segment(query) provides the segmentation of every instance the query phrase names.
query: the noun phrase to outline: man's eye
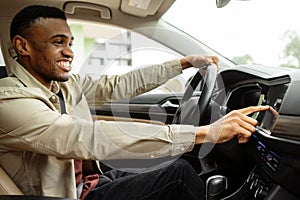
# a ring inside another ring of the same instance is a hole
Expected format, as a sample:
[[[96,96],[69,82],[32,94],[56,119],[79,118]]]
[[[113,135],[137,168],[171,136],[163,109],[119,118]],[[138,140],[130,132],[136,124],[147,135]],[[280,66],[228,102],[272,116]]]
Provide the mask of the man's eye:
[[[53,43],[57,45],[62,45],[63,43],[63,41],[61,40],[57,40]]]

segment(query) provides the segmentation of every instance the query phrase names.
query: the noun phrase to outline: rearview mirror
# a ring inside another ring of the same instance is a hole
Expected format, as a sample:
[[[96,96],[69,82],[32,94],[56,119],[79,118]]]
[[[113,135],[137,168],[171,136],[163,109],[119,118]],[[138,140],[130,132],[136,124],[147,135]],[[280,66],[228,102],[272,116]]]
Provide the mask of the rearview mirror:
[[[230,1],[231,0],[216,0],[216,4],[217,8],[221,8],[227,5]]]

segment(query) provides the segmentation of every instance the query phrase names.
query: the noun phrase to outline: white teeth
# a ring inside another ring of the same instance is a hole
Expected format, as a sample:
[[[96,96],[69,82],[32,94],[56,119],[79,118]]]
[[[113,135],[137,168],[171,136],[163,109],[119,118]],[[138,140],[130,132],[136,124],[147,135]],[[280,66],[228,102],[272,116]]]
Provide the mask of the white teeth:
[[[70,66],[70,62],[60,61],[59,64],[60,65],[64,67],[69,67]]]
[[[71,63],[72,59],[70,58],[67,58],[63,59],[57,60],[57,65],[63,70],[67,72],[69,72],[71,69]]]

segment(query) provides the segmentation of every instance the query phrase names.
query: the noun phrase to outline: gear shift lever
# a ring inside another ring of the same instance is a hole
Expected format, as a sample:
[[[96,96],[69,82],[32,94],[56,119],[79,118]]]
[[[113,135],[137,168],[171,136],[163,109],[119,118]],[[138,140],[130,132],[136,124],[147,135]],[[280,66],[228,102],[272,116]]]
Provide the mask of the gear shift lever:
[[[210,177],[209,177],[206,182],[206,200],[210,200],[221,199],[217,196],[228,188],[227,178],[225,176],[219,175],[215,175]]]

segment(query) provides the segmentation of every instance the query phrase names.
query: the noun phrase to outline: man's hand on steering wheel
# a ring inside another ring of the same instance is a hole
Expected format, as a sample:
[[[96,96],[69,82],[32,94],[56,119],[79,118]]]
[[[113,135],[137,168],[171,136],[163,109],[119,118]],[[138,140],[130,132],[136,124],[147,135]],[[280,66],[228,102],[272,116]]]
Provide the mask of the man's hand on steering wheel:
[[[207,67],[208,66],[214,63],[217,67],[217,68],[219,67],[218,64],[219,59],[215,56],[194,55],[193,55],[189,55],[180,60],[183,69],[185,69],[191,67],[199,68],[199,71],[203,77],[205,75]]]
[[[215,56],[191,55],[181,59],[180,62],[182,66],[182,70],[190,67],[194,67],[198,69],[197,73],[193,76],[182,97],[179,107],[176,112],[173,119],[173,123],[178,124],[183,124],[200,125],[204,124],[205,118],[204,116],[210,102],[217,76],[218,64],[218,58]],[[197,101],[189,101],[193,98],[193,94],[195,90],[200,83],[201,80],[203,84],[202,84],[201,88],[201,94]]]

